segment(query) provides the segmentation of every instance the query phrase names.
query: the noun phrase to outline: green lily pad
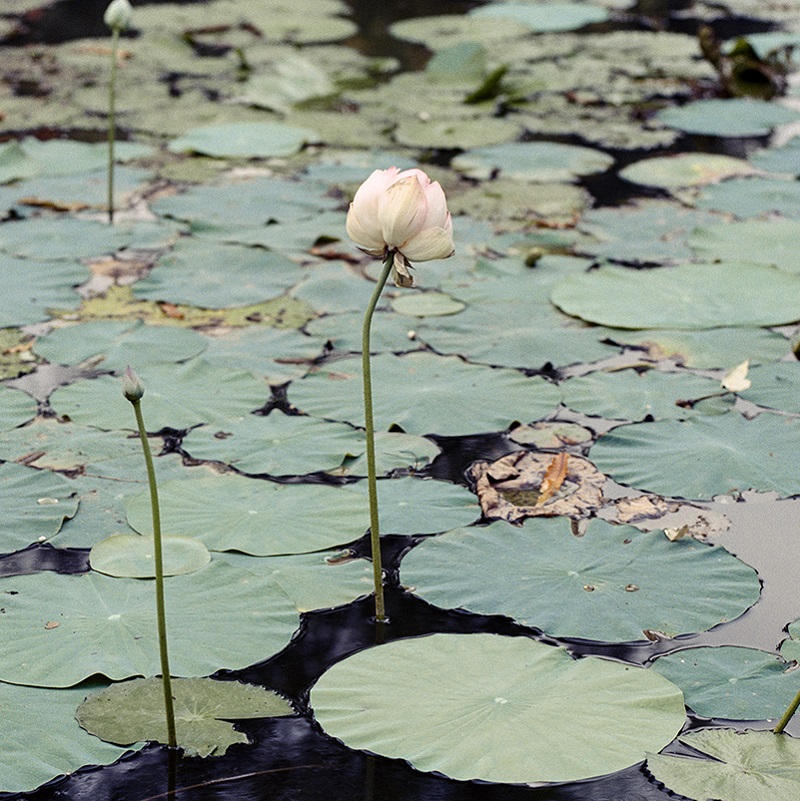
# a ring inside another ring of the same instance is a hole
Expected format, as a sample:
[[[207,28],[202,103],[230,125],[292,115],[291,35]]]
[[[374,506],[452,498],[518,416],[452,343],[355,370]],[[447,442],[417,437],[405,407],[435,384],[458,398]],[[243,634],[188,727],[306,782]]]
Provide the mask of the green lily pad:
[[[670,190],[692,187],[704,186],[732,176],[755,173],[754,169],[747,161],[723,155],[702,153],[689,153],[650,158],[635,162],[620,171],[619,176],[633,183]]]
[[[730,223],[711,225],[703,225],[696,230],[689,241],[690,248],[703,260],[737,260],[774,265],[786,272],[800,273],[800,253],[796,246],[797,238],[800,234],[800,221],[796,220],[771,219],[769,220],[746,220]]]
[[[472,10],[468,15],[479,18],[497,17],[520,22],[533,32],[540,33],[575,30],[590,24],[603,22],[609,18],[609,12],[604,8],[584,2],[549,2],[532,5],[520,2],[500,2]]]
[[[13,379],[31,372],[36,369],[38,360],[30,351],[32,337],[16,328],[0,328],[0,380]]]
[[[298,152],[306,143],[319,141],[318,135],[309,129],[299,128],[280,123],[264,122],[243,122],[208,126],[192,129],[182,136],[172,140],[168,146],[171,151],[177,153],[196,153],[218,158],[234,157],[255,158],[284,157]]]
[[[152,581],[114,578],[91,572],[81,575],[42,573],[2,579],[5,590],[3,624],[6,645],[0,658],[0,679],[12,683],[67,688],[97,673],[119,680],[139,675],[150,676],[160,673],[155,607],[155,587]],[[212,562],[200,571],[167,578],[165,590],[169,630],[170,666],[174,676],[206,675],[223,668],[236,669],[261,661],[283,649],[300,623],[294,603],[277,584],[221,562]]]
[[[800,217],[800,184],[796,181],[753,177],[729,180],[700,192],[693,202],[699,208],[730,214],[738,218],[764,217],[770,214],[779,214],[785,217],[795,219]]]
[[[476,118],[431,115],[430,118],[408,117],[401,119],[393,132],[393,138],[400,144],[410,147],[433,147],[445,149],[469,149],[498,144],[514,140],[522,132],[518,122],[510,118],[494,118],[488,117]]]
[[[354,541],[363,536],[368,526],[367,486],[334,487],[318,484],[281,484],[234,475],[164,482],[159,490],[164,530],[192,533],[212,551],[234,550],[259,556],[306,553],[327,549]],[[464,488],[439,482],[406,478],[380,481],[378,489],[382,533],[411,534],[432,533],[472,522],[479,514],[477,498]],[[127,500],[128,523],[136,530],[149,536],[152,526],[148,495],[144,493]]]
[[[95,571],[114,577],[155,578],[154,545],[152,538],[133,534],[117,534],[100,541],[90,551],[90,565]],[[163,576],[170,576],[193,572],[200,569],[210,562],[210,554],[202,543],[191,537],[167,534],[162,537],[163,560]]]
[[[573,537],[568,522],[562,518],[532,518],[519,528],[500,520],[484,528],[461,528],[423,541],[402,559],[400,573],[402,584],[427,601],[443,608],[461,608],[480,614],[507,615],[521,624],[538,628],[553,636],[613,642],[644,640],[646,630],[656,630],[670,636],[710,629],[718,623],[736,618],[758,600],[760,589],[757,573],[722,548],[709,546],[687,538],[672,543],[660,532],[642,533],[628,526],[615,526],[600,520],[593,520],[585,537]],[[693,590],[700,584],[705,588],[701,595]],[[684,601],[691,594],[692,604]]]
[[[473,150],[459,155],[450,163],[453,169],[473,179],[486,180],[500,174],[513,179],[535,182],[571,182],[581,176],[605,172],[613,163],[613,158],[595,149],[551,142],[525,142],[507,144]]]
[[[96,682],[71,689],[46,689],[38,687],[26,687],[0,683],[0,707],[3,711],[3,726],[0,735],[0,791],[11,793],[27,792],[60,775],[72,773],[84,765],[106,765],[116,761],[127,751],[137,747],[121,748],[101,741],[82,730],[75,719],[75,710],[89,691],[105,685]]]
[[[442,357],[427,353],[412,353],[405,356],[379,355],[372,358],[373,403],[377,430],[387,430],[394,424],[407,433],[453,435],[505,429],[513,420],[528,421],[540,418],[554,410],[558,403],[558,389],[541,379],[525,377],[513,370],[496,369],[466,364],[456,357]],[[301,411],[314,416],[346,421],[363,427],[363,402],[360,357],[338,360],[290,385],[289,399]],[[459,410],[458,416],[452,413],[455,404]]]
[[[464,303],[444,293],[436,292],[419,292],[411,294],[403,294],[393,299],[391,305],[393,310],[407,316],[423,318],[434,316],[447,316],[458,313],[466,307]]]
[[[800,620],[796,620],[788,626],[788,631],[789,637],[781,643],[779,650],[784,659],[800,662]]]
[[[787,412],[800,413],[800,399],[797,394],[800,383],[800,364],[796,359],[791,362],[780,362],[776,364],[766,365],[753,369],[748,376],[752,383],[750,388],[740,393],[743,398],[759,405],[769,408]]]
[[[792,455],[800,445],[800,435],[795,420],[763,414],[750,421],[735,413],[708,416],[694,416],[682,421],[664,421],[619,427],[600,437],[590,451],[590,458],[599,469],[619,482],[663,495],[691,499],[711,499],[716,495],[753,489],[778,492],[782,497],[800,493],[800,483]]]
[[[433,49],[439,50],[466,42],[481,42],[488,46],[496,46],[498,42],[528,35],[530,31],[528,26],[521,22],[507,17],[492,17],[476,18],[472,15],[434,15],[420,18],[402,20],[390,26],[390,32],[394,37],[427,44]]]
[[[688,264],[645,270],[608,266],[567,278],[552,291],[551,300],[562,310],[587,321],[613,327],[633,329],[638,328],[700,329],[726,326],[766,326],[786,324],[800,319],[800,279],[768,266],[735,262],[702,264]],[[631,304],[630,297],[637,297],[637,303]]]
[[[148,430],[156,432],[165,427],[183,429],[202,423],[217,423],[247,414],[264,405],[270,396],[267,383],[247,372],[213,366],[198,359],[179,365],[155,365],[141,368],[135,367],[145,389],[142,410]],[[121,379],[110,376],[84,380],[56,390],[50,398],[55,411],[76,422],[108,430],[135,428],[136,423],[132,408],[122,395]]]
[[[744,720],[779,719],[800,688],[800,673],[789,671],[789,664],[774,654],[751,648],[732,646],[721,646],[684,649],[659,657],[651,668],[682,688],[687,705],[697,714],[707,718],[722,718]]]
[[[73,309],[79,305],[79,297],[75,291],[75,287],[85,282],[89,276],[87,268],[75,261],[37,261],[0,254],[0,265],[4,278],[4,290],[0,298],[0,327],[20,326],[39,322],[47,318],[52,308]]]
[[[772,732],[760,731],[737,732],[731,729],[713,729],[687,732],[679,738],[682,743],[712,758],[702,759],[668,755],[648,754],[647,768],[657,780],[675,793],[699,801],[712,797],[732,801],[752,801],[763,798],[778,801],[793,801],[800,792],[800,741],[785,735],[776,736]]]
[[[295,264],[280,254],[256,248],[211,243],[192,238],[182,240],[168,253],[161,257],[147,277],[134,284],[134,295],[145,299],[212,308],[228,308],[250,304],[282,294],[300,280],[304,273]]]
[[[249,742],[247,735],[234,729],[228,720],[290,716],[295,713],[288,701],[273,691],[259,686],[232,681],[220,681],[208,678],[172,679],[173,699],[177,745],[189,756],[223,756],[232,744]],[[168,742],[162,679],[157,677],[134,680],[112,686],[87,698],[79,707],[76,716],[78,722],[86,731],[107,742],[125,745],[140,741]]]
[[[191,330],[164,326],[146,325],[141,322],[90,321],[77,325],[54,329],[36,340],[34,347],[35,353],[53,363],[76,365],[91,358],[93,366],[116,371],[124,370],[128,364],[142,365],[183,362],[205,350],[206,342],[201,335]]]
[[[34,398],[22,391],[0,384],[0,431],[8,431],[16,428],[33,419],[37,413],[37,404]]]
[[[690,410],[677,404],[679,400],[693,399],[720,392],[719,382],[686,373],[664,373],[654,370],[639,372],[634,369],[612,372],[599,371],[568,380],[561,385],[563,403],[574,410],[611,419],[642,420],[646,415],[657,419],[681,419],[691,414]]]
[[[682,697],[676,687],[650,671],[592,657],[573,660],[566,651],[521,637],[501,637],[490,634],[435,634],[425,637],[407,638],[358,652],[330,668],[311,690],[311,706],[324,730],[350,747],[408,761],[418,770],[435,771],[455,779],[515,783],[576,780],[617,771],[642,760],[646,751],[660,749],[674,737],[685,721]],[[575,749],[577,739],[586,747]]]
[[[69,481],[58,475],[12,463],[6,462],[0,465],[0,507],[2,511],[2,523],[0,527],[0,552],[8,552],[23,548],[32,543],[48,540],[57,535],[65,520],[74,516],[78,508],[78,503],[74,496],[74,490]]]
[[[670,264],[691,260],[693,254],[688,245],[688,240],[694,228],[714,222],[716,218],[710,214],[686,207],[670,200],[637,200],[635,205],[592,209],[584,213],[579,224],[580,230],[591,235],[596,241],[586,238],[574,247],[575,252],[602,257],[611,261],[634,264]]]
[[[768,135],[775,126],[797,121],[800,116],[797,112],[779,104],[758,100],[735,98],[731,99],[720,99],[700,100],[688,103],[683,106],[664,109],[658,113],[657,118],[661,123],[688,133],[692,133],[724,137],[758,137]]]
[[[439,447],[431,440],[424,437],[397,432],[376,432],[375,438],[376,458],[376,470],[379,475],[396,469],[418,471],[432,461],[440,452]],[[334,473],[342,475],[367,476],[368,471],[365,451],[358,455],[352,453]]]
[[[769,172],[793,175],[800,175],[800,137],[794,137],[781,147],[767,148],[758,151],[749,157],[751,162],[756,168]]]

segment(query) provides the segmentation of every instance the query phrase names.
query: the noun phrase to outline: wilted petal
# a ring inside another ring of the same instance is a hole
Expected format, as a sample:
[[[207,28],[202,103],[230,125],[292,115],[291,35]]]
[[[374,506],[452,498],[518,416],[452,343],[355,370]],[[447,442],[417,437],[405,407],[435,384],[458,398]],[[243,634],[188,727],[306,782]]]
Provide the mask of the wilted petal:
[[[409,271],[411,266],[402,254],[398,252],[399,253],[395,253],[391,272],[391,276],[396,286],[403,288],[408,288],[413,286],[413,277]]]
[[[415,262],[447,258],[454,253],[453,233],[445,228],[427,228],[403,246],[403,255],[409,260]]]
[[[379,202],[378,216],[384,240],[389,247],[401,249],[404,244],[422,230],[427,212],[427,204],[424,191],[418,179],[414,174],[392,184],[384,193]]]

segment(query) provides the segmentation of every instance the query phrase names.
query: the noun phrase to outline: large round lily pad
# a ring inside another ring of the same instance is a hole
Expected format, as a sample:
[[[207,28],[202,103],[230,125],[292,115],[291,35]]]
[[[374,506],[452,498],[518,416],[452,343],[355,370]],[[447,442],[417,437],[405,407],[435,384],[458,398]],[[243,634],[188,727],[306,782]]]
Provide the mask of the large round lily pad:
[[[304,144],[319,140],[318,134],[310,130],[272,122],[242,122],[214,125],[193,129],[169,143],[169,150],[178,153],[195,153],[215,157],[229,157],[262,158],[288,156],[298,152]]]
[[[37,404],[33,397],[19,390],[0,384],[0,431],[7,431],[18,427],[34,418],[37,412]]]
[[[0,791],[14,793],[29,791],[59,775],[71,773],[85,765],[103,765],[112,763],[133,747],[123,748],[103,742],[83,731],[75,719],[75,710],[88,692],[108,685],[95,683],[72,689],[46,689],[39,687],[23,687],[0,682],[0,706],[3,712],[3,725],[0,731]]]
[[[90,553],[90,565],[95,571],[116,577],[153,578],[155,575],[154,538],[125,533],[112,535],[93,546]],[[191,537],[167,534],[162,537],[162,555],[163,575],[169,576],[192,572],[200,569],[210,562],[210,555],[205,546],[198,540]]]
[[[700,153],[690,153],[649,158],[631,164],[620,171],[620,177],[634,183],[669,190],[701,186],[719,181],[734,175],[751,174],[756,171],[749,163],[743,160],[724,155]]]
[[[368,526],[368,503],[365,482],[345,487],[335,487],[318,484],[283,484],[231,475],[165,482],[160,489],[163,527],[171,533],[186,533],[197,537],[212,551],[234,550],[261,556],[312,552],[352,542],[363,536]],[[433,481],[406,478],[380,481],[378,489],[382,533],[411,534],[432,533],[472,522],[480,513],[476,498],[465,488]],[[127,505],[128,523],[138,531],[151,534],[149,496],[145,492],[130,499]]]
[[[553,289],[551,300],[565,312],[594,323],[619,328],[653,328],[700,329],[724,326],[766,326],[786,324],[800,320],[800,278],[763,265],[737,262],[690,264],[644,270],[607,266],[567,278]],[[631,304],[632,296],[638,300]]]
[[[609,15],[607,9],[585,2],[550,2],[533,4],[521,2],[500,2],[478,8],[469,13],[471,17],[509,19],[525,25],[533,32],[539,33],[575,30],[590,24],[606,21]]]
[[[408,433],[453,435],[505,429],[513,420],[527,422],[539,418],[554,410],[558,403],[558,390],[540,378],[528,378],[513,370],[497,369],[466,364],[456,357],[442,357],[427,353],[414,353],[400,357],[387,354],[372,357],[373,398],[376,428],[385,430],[396,424]],[[288,398],[301,411],[316,416],[346,421],[363,427],[363,395],[360,359],[350,358],[337,361],[291,384]]]
[[[755,571],[719,547],[708,546],[687,538],[672,543],[660,532],[643,533],[628,526],[613,526],[601,520],[593,520],[585,537],[574,537],[565,518],[534,518],[518,528],[501,521],[484,528],[457,529],[424,541],[403,558],[399,577],[404,586],[431,603],[447,608],[462,608],[480,614],[501,614],[554,636],[614,642],[643,640],[651,629],[670,636],[709,629],[718,623],[738,617],[759,598],[760,585]]]
[[[203,757],[223,755],[232,744],[249,742],[247,735],[234,729],[228,720],[287,716],[294,714],[291,704],[275,692],[259,686],[207,678],[178,678],[171,681],[173,696],[177,745],[187,754]],[[89,697],[79,706],[76,718],[82,727],[102,740],[123,745],[141,741],[168,742],[163,685],[160,677],[137,679],[110,687]]]
[[[789,664],[774,654],[752,648],[733,646],[686,648],[660,657],[653,664],[653,669],[679,686],[684,693],[687,706],[699,715],[708,718],[722,718],[744,720],[779,719],[800,688],[800,672],[788,670]]]
[[[642,760],[646,750],[658,751],[670,741],[684,724],[684,707],[679,689],[651,671],[596,658],[572,659],[566,651],[521,637],[500,637],[489,634],[436,634],[425,637],[403,639],[359,652],[329,668],[310,692],[315,716],[327,733],[350,747],[408,761],[418,770],[438,772],[455,779],[516,783],[575,780],[617,771]]]
[[[0,621],[3,639],[6,644],[0,656],[0,679],[11,683],[67,688],[98,672],[115,680],[141,675],[155,675],[160,672],[155,607],[155,586],[153,581],[113,578],[92,572],[82,575],[36,574],[3,579],[5,613]],[[174,676],[203,676],[224,668],[241,668],[271,656],[286,645],[299,624],[299,615],[291,598],[273,580],[259,580],[254,575],[224,562],[213,562],[201,571],[166,579],[166,597],[171,669]]]
[[[724,137],[756,137],[768,135],[772,129],[779,125],[796,121],[799,116],[797,112],[779,104],[758,100],[738,98],[699,100],[680,107],[673,107],[662,110],[657,116],[661,123],[685,132]]]
[[[750,421],[733,412],[727,414],[708,416],[697,415],[682,421],[672,420],[618,427],[600,438],[590,451],[590,457],[599,469],[621,483],[664,495],[695,499],[710,499],[716,495],[753,489],[777,492],[785,496],[800,493],[800,482],[794,457],[800,448],[800,426],[796,420],[775,415],[763,414]]]

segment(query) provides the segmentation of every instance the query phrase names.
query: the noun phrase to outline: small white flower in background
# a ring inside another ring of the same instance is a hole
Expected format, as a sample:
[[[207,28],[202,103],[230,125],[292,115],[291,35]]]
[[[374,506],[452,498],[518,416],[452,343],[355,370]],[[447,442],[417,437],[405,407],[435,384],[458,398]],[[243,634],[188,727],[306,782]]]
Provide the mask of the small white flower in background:
[[[722,380],[721,384],[722,388],[732,392],[737,392],[747,390],[751,385],[751,381],[746,377],[748,372],[750,362],[747,360],[728,372]]]
[[[438,182],[431,182],[428,176],[420,169],[399,170],[396,166],[385,170],[375,170],[358,189],[348,211],[346,225],[347,233],[360,249],[373,256],[382,257],[394,252],[392,278],[397,286],[408,287],[413,285],[413,279],[409,271],[410,262],[424,261],[447,258],[454,253],[452,221],[443,190]]]
[[[129,0],[112,0],[104,14],[104,22],[110,29],[121,31],[126,30],[129,26],[132,20],[133,10]]]
[[[144,394],[144,388],[139,378],[132,368],[128,365],[123,375],[122,384],[122,389],[124,397],[132,402],[140,400]]]

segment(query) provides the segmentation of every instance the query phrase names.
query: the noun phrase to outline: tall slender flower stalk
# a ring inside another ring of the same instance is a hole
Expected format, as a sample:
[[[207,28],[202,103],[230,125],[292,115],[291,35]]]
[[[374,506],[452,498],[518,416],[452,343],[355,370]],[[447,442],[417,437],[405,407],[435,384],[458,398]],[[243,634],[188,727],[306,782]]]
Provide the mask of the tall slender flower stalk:
[[[800,691],[798,691],[793,700],[778,723],[773,730],[774,734],[781,734],[797,710],[800,705]]]
[[[107,204],[109,223],[113,223],[114,211],[114,154],[116,123],[116,80],[118,57],[118,50],[120,34],[130,25],[132,14],[132,8],[128,0],[112,0],[104,15],[104,22],[112,30],[110,75],[109,84],[108,142],[107,199]]]
[[[144,394],[144,388],[132,369],[127,367],[123,379],[123,395],[133,406],[145,460],[150,493],[153,533],[155,573],[157,625],[167,733],[168,747],[173,748],[177,747],[175,720],[168,651],[164,585],[162,537],[158,492],[152,456],[141,409],[141,399]]]
[[[454,252],[451,216],[446,206],[445,195],[438,182],[431,182],[425,173],[417,169],[401,171],[392,167],[386,170],[376,170],[358,189],[348,211],[346,227],[349,236],[364,252],[383,259],[384,265],[365,312],[362,330],[362,364],[370,519],[370,536],[375,592],[375,619],[380,626],[386,622],[380,536],[372,388],[370,335],[373,316],[380,296],[390,275],[398,287],[409,287],[413,285],[410,260],[423,261],[449,257]]]

